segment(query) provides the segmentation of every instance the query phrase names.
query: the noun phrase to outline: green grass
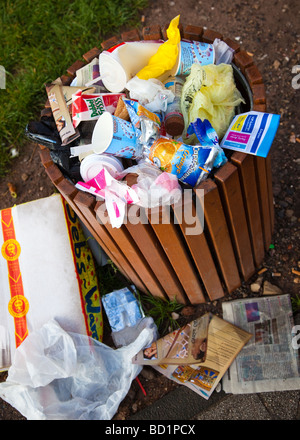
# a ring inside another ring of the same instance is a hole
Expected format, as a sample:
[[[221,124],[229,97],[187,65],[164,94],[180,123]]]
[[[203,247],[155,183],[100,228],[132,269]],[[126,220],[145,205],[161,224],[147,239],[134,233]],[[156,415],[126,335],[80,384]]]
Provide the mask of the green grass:
[[[119,33],[121,29],[130,29],[140,24],[139,11],[147,6],[148,0],[78,0],[61,2],[30,0],[2,0],[0,11],[0,65],[6,69],[6,89],[0,89],[0,177],[8,172],[10,163],[9,150],[12,145],[20,149],[24,142],[24,130],[28,121],[37,118],[47,98],[44,84],[52,81],[66,72],[66,69],[90,49],[96,46],[101,48],[101,42],[107,38]]]
[[[172,300],[165,300],[159,297],[156,297],[150,294],[140,294],[139,299],[146,316],[151,316],[153,319],[158,329],[160,335],[163,336],[174,330],[180,327],[178,323],[172,316],[172,312],[179,312],[184,306],[176,301],[176,299]]]
[[[164,336],[170,332],[180,327],[179,323],[172,316],[172,312],[179,312],[185,305],[178,303],[175,298],[173,301],[161,299],[163,298],[153,296],[149,293],[144,293],[140,292],[136,289],[134,293],[141,309],[145,314],[145,316],[152,317],[158,329],[160,336]],[[126,287],[130,288],[131,284],[129,282],[119,271],[112,261],[108,259],[108,265],[97,267],[97,277],[101,296],[102,296],[115,290],[118,290]],[[105,324],[108,330],[106,331],[110,332],[109,325],[105,318]]]
[[[292,307],[293,312],[295,313],[300,311],[300,296],[298,295],[294,296],[296,297],[291,297],[291,301]]]

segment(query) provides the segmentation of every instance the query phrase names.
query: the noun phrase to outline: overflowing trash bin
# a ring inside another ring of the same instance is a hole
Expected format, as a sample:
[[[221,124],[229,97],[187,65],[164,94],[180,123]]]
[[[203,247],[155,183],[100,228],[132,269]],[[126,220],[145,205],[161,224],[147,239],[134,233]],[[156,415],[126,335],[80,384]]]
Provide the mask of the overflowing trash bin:
[[[7,381],[0,385],[0,396],[29,419],[107,420],[112,418],[143,366],[151,366],[172,381],[186,386],[207,400],[222,382],[224,391],[235,394],[300,388],[298,347],[289,294],[222,302],[223,318],[208,312],[161,336],[153,318],[144,313],[137,290],[162,299],[176,300],[181,305],[202,303],[220,298],[236,289],[259,269],[270,246],[274,223],[270,151],[279,123],[279,116],[267,113],[263,80],[251,56],[235,42],[217,32],[196,26],[181,26],[178,15],[165,27],[154,26],[127,32],[103,42],[101,51],[95,47],[69,67],[66,74],[46,85],[47,101],[39,121],[27,123],[26,135],[40,145],[40,156],[46,172],[60,194],[1,211],[2,228],[0,269],[3,274],[3,303],[8,303],[8,310],[2,310],[0,371],[9,368]],[[94,263],[95,253],[99,260],[110,258],[129,282],[127,287],[104,294],[99,290]],[[103,344],[102,305],[109,324],[115,348]],[[85,234],[94,239],[100,248],[89,248]],[[41,258],[48,251],[52,254],[49,265]],[[27,225],[35,225],[31,232],[39,238],[35,244]]]
[[[251,56],[235,42],[217,32],[196,26],[181,26],[178,15],[164,29],[156,26],[127,32],[103,42],[100,49],[93,48],[67,69],[67,73],[46,86],[48,99],[39,122],[27,124],[27,136],[39,143],[41,160],[50,179],[118,268],[139,290],[167,299],[175,299],[184,304],[196,304],[220,298],[233,291],[252,276],[262,263],[270,244],[274,224],[270,148],[279,123],[279,116],[266,113],[266,99],[263,80]]]

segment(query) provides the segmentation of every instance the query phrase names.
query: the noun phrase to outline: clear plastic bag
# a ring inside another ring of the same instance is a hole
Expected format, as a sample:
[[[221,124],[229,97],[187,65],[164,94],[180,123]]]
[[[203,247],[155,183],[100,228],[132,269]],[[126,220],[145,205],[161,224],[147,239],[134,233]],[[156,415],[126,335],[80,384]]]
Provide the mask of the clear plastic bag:
[[[31,333],[17,349],[14,361],[8,372],[8,377],[6,382],[0,384],[0,397],[14,407],[29,420],[110,420],[116,412],[120,403],[128,392],[132,382],[143,368],[132,364],[132,357],[153,340],[153,330],[148,328],[143,330],[132,344],[115,350],[85,335],[65,332],[55,320],[51,320],[37,331]]]

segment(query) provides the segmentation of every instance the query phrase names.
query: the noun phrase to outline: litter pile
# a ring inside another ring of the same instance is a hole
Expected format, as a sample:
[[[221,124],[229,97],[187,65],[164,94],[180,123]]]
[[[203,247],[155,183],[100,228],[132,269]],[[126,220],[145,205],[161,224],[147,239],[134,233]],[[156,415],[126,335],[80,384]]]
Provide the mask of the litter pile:
[[[252,154],[267,155],[279,124],[279,116],[250,111],[240,114],[246,100],[236,85],[235,75],[242,75],[232,63],[234,52],[225,42],[217,39],[211,44],[196,41],[180,40],[179,15],[171,21],[167,31],[168,40],[125,42],[100,53],[99,57],[78,70],[70,86],[63,86],[60,79],[45,85],[55,124],[55,131],[48,120],[28,124],[27,133],[29,137],[50,148],[52,158],[74,182],[77,188],[95,195],[98,200],[105,200],[110,221],[113,227],[119,227],[123,224],[127,205],[135,204],[150,208],[163,204],[174,204],[174,194],[170,191],[174,189],[176,198],[184,188],[195,187],[215,169],[225,164],[227,160],[224,149],[236,149]],[[130,188],[124,179],[131,172],[138,176],[137,183]],[[151,200],[154,192],[167,195]]]
[[[8,379],[0,385],[0,396],[29,419],[111,419],[145,364],[149,365],[170,379],[190,388],[207,400],[223,378],[226,392],[234,393],[263,391],[276,389],[279,379],[281,389],[299,389],[299,358],[289,339],[294,336],[289,295],[268,299],[224,303],[223,319],[208,313],[161,337],[153,319],[144,313],[135,288],[115,290],[100,297],[93,258],[80,223],[72,209],[59,195],[1,211],[0,258],[1,287],[0,328],[0,370],[8,369]],[[45,86],[53,116],[27,125],[27,136],[49,148],[51,157],[78,189],[91,193],[99,200],[104,199],[112,227],[122,227],[128,205],[134,204],[148,208],[171,204],[179,199],[184,188],[195,187],[215,169],[226,163],[226,148],[266,157],[269,151],[279,123],[279,116],[252,111],[240,112],[245,100],[235,83],[235,72],[232,64],[233,50],[222,41],[216,40],[211,44],[180,39],[178,15],[171,22],[167,31],[168,41],[125,42],[103,52],[89,64],[78,70],[71,86],[64,86],[59,79]],[[107,316],[116,350],[103,343],[102,304]],[[134,186],[128,186],[125,178],[131,172],[138,176]],[[275,366],[278,362],[282,362],[281,376]]]

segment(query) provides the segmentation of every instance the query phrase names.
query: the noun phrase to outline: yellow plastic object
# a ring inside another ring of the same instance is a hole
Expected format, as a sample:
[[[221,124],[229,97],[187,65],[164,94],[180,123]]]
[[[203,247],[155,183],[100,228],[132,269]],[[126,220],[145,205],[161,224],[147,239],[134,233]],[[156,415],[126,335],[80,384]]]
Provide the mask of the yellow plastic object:
[[[147,80],[151,78],[158,78],[168,71],[173,68],[177,60],[179,52],[178,45],[180,42],[180,32],[178,28],[179,23],[180,15],[179,15],[172,19],[169,26],[167,30],[167,34],[168,40],[160,46],[158,50],[149,60],[148,64],[142,69],[137,73],[138,78],[142,79]]]
[[[235,107],[242,102],[245,102],[235,84],[232,66],[228,64],[218,64],[220,65],[211,64],[204,66],[194,64],[191,69],[191,73],[187,78],[182,90],[181,101],[181,108],[185,122],[185,133],[190,123],[199,118],[202,120],[208,119],[218,135],[219,139],[224,136],[231,121],[235,113]]]

